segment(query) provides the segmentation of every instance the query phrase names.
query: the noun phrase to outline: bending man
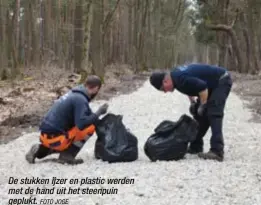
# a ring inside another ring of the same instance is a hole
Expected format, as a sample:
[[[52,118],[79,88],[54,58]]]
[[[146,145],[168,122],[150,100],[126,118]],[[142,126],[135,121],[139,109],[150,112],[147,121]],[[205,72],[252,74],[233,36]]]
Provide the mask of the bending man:
[[[191,112],[196,118],[199,123],[199,131],[195,141],[191,143],[188,152],[192,154],[197,154],[201,158],[223,161],[224,157],[224,142],[222,128],[225,104],[231,89],[232,85],[231,77],[227,70],[221,67],[203,64],[192,64],[188,65],[180,66],[170,72],[156,72],[151,75],[150,80],[151,84],[157,89],[164,92],[172,92],[176,89],[183,94],[188,95],[191,103],[190,110]],[[207,131],[210,125],[212,132],[210,143],[211,148],[208,153],[203,153],[203,138]],[[198,100],[196,103],[196,97]]]

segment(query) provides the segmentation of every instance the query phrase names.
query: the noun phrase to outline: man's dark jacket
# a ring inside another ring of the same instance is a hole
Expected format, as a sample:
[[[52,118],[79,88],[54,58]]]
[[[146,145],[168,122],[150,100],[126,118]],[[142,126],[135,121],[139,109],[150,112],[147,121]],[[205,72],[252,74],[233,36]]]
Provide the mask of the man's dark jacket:
[[[59,98],[54,104],[45,116],[40,126],[40,130],[42,133],[53,134],[64,134],[72,128],[76,126],[81,130],[96,122],[98,119],[98,115],[94,114],[89,106],[90,99],[87,94],[87,90],[85,86],[81,85],[74,88],[70,91],[64,95]]]
[[[188,64],[190,65],[179,66],[172,71],[171,73],[171,77],[174,82],[174,87],[179,91],[184,94],[191,96],[198,96],[198,93],[206,89],[207,89],[211,92],[213,90],[218,86],[220,77],[227,71],[225,68],[220,67],[212,65],[202,64]]]

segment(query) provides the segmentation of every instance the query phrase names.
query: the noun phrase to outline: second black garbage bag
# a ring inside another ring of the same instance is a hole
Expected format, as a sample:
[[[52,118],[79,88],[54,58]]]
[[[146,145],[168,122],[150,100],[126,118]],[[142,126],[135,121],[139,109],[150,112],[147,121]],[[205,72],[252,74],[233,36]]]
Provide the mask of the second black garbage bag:
[[[154,132],[147,140],[144,146],[144,151],[148,158],[152,161],[163,160],[167,161],[172,160],[178,160],[183,159],[187,151],[187,148],[189,143],[195,140],[198,129],[198,123],[194,119],[184,113],[177,122],[170,121],[166,120],[161,122],[154,130]]]
[[[95,145],[95,158],[112,163],[113,162],[128,162],[135,161],[138,157],[138,142],[137,137],[132,134],[125,126],[123,123],[123,115],[117,115],[110,113],[104,117],[97,123],[96,128],[97,139]]]

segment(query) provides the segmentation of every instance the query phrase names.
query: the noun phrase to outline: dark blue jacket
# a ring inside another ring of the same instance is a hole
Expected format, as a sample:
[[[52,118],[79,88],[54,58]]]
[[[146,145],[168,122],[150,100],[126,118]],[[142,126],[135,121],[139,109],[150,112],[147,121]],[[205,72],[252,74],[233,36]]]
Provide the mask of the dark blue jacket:
[[[59,98],[54,104],[48,112],[44,118],[40,126],[40,131],[45,133],[54,134],[61,134],[66,132],[72,128],[72,127],[77,126],[81,130],[94,123],[98,120],[98,116],[94,114],[89,106],[89,102],[90,100],[88,96],[87,97],[87,92],[86,88],[82,85],[81,85],[74,88],[70,91],[64,95]]]
[[[174,83],[174,87],[179,91],[184,94],[191,96],[198,96],[198,93],[206,89],[207,88],[210,92],[217,87],[219,79],[227,70],[225,68],[219,67],[213,65],[199,64],[188,64],[190,65],[179,66],[172,71],[171,72],[171,77]]]

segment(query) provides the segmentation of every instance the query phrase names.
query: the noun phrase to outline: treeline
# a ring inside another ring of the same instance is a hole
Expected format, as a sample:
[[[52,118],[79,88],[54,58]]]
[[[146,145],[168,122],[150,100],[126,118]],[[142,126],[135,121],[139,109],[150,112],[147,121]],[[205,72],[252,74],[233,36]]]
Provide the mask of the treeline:
[[[191,31],[189,15],[190,14],[189,3],[183,0],[70,0],[0,0],[0,50],[1,54],[0,63],[1,78],[8,72],[13,76],[18,75],[21,67],[32,67],[38,70],[42,65],[47,66],[52,65],[72,70],[78,73],[85,72],[103,75],[105,67],[113,63],[126,64],[131,65],[135,72],[148,68],[171,67],[176,64],[184,62],[189,59],[193,59],[193,45],[194,40]]]
[[[195,0],[194,3],[195,10],[191,14],[191,21],[196,28],[195,36],[197,40],[201,45],[201,55],[197,55],[199,60],[224,66],[237,71],[247,73],[256,73],[260,72],[261,66],[261,0]]]

